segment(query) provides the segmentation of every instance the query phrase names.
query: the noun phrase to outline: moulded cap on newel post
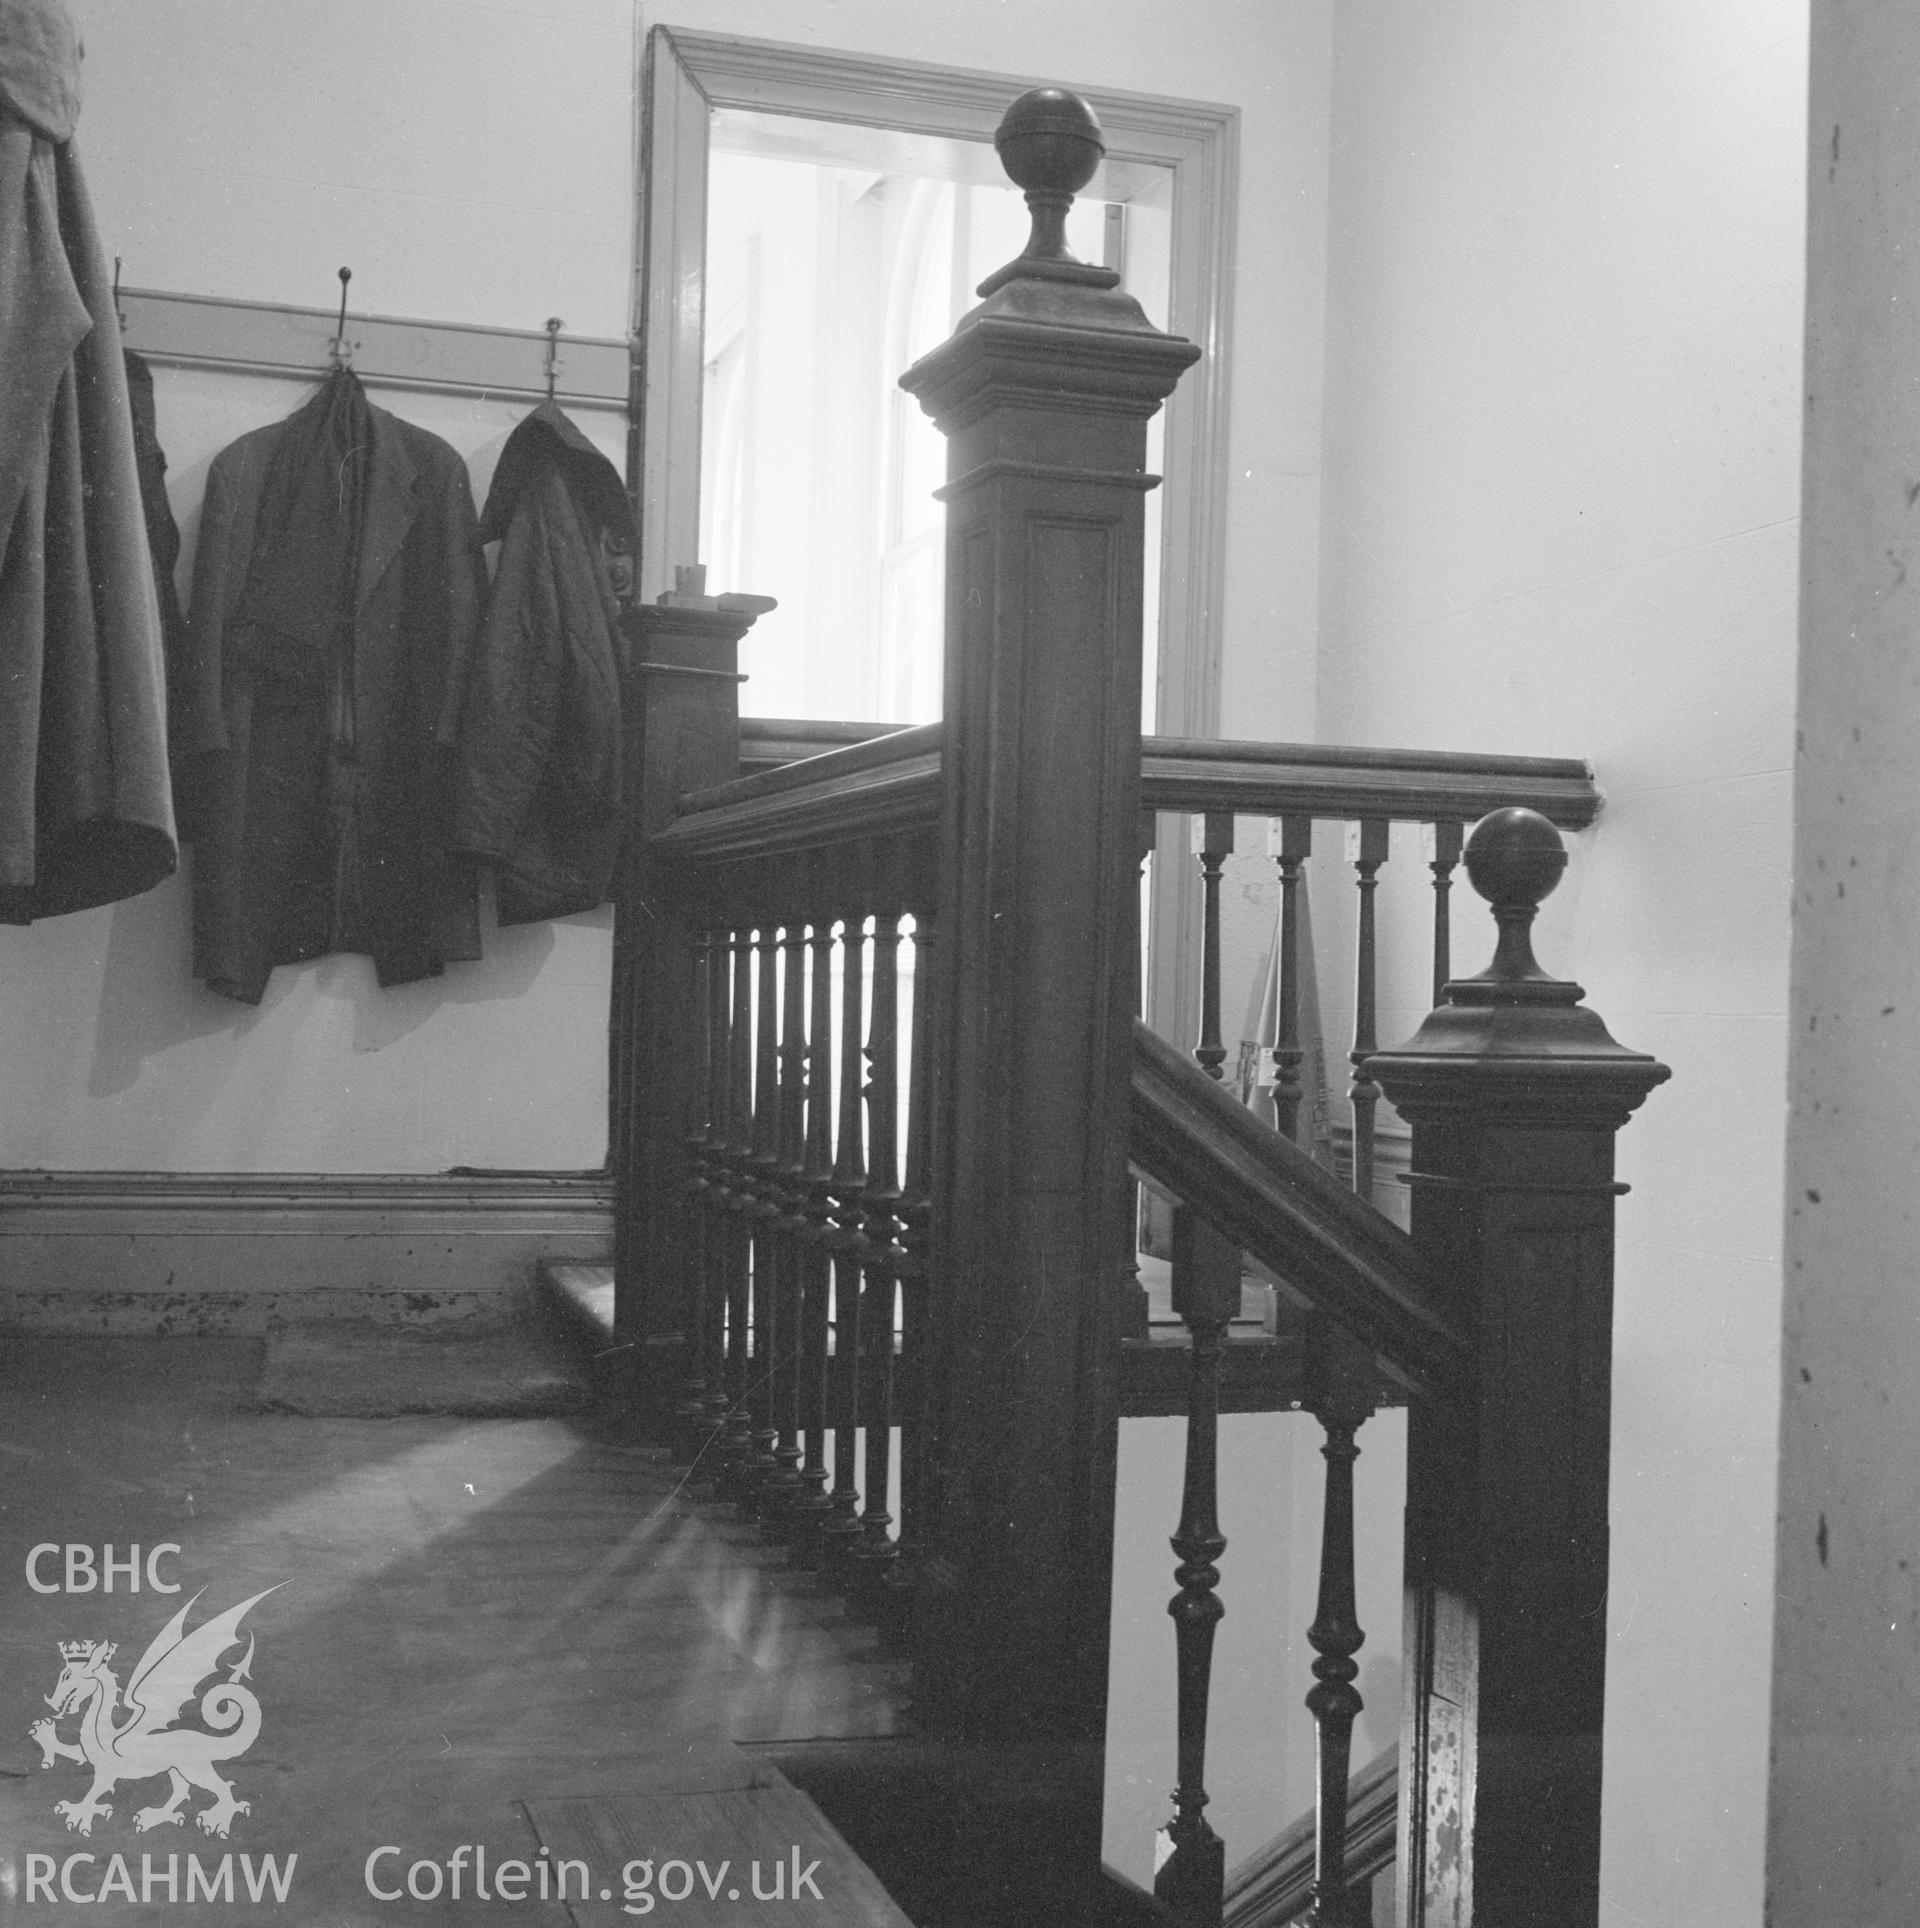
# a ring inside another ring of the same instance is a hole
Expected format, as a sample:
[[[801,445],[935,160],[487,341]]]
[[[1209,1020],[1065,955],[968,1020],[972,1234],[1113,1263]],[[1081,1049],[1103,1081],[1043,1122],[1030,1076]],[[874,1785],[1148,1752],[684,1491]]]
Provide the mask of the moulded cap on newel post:
[[[1514,1106],[1600,1105],[1619,1125],[1670,1072],[1650,1056],[1618,1044],[1597,1012],[1585,1006],[1582,986],[1547,975],[1534,958],[1530,930],[1540,903],[1559,885],[1568,857],[1555,826],[1534,811],[1509,807],[1483,818],[1466,841],[1462,862],[1475,889],[1492,907],[1499,934],[1494,958],[1483,972],[1447,983],[1444,999],[1407,1043],[1368,1060],[1394,1106],[1410,1121],[1435,1105],[1450,1113],[1491,1103],[1511,1117]]]
[[[1087,102],[1060,88],[1038,88],[1016,99],[1003,118],[994,141],[1006,173],[1024,191],[1033,226],[1024,251],[979,283],[980,304],[961,319],[952,337],[916,362],[899,381],[948,435],[991,409],[1012,403],[1078,405],[1101,413],[1143,419],[1156,411],[1201,352],[1199,345],[1156,328],[1134,297],[1121,290],[1119,271],[1079,261],[1066,246],[1065,221],[1075,196],[1093,177],[1106,151],[1099,121]],[[1030,459],[1046,459],[1035,441]]]

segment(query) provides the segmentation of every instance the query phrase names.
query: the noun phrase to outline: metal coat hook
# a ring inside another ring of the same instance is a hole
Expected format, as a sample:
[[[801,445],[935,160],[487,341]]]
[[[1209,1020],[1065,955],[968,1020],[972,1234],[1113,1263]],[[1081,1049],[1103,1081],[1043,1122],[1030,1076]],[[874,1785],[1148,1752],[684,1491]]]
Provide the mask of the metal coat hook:
[[[122,256],[116,255],[113,262],[112,300],[119,328],[123,335],[127,330],[127,319],[120,296],[122,265]]]
[[[558,375],[562,364],[558,350],[560,331],[564,323],[560,317],[550,317],[545,324],[548,340],[545,371],[546,399],[550,404],[555,400]]]
[[[336,334],[329,342],[330,355],[335,368],[351,368],[354,346],[345,335],[347,313],[348,287],[353,274],[350,268],[343,266],[337,271],[341,289],[339,313]]]

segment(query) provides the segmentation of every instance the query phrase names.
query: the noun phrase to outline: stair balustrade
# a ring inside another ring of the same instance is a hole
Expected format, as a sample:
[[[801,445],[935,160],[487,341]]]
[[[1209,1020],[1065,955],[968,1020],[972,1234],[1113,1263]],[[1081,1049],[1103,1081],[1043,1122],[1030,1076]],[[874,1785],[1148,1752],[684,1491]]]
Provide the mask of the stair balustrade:
[[[1531,960],[1525,925],[1565,859],[1553,823],[1582,827],[1599,807],[1586,767],[1567,760],[1146,739],[1139,733],[1146,424],[1199,350],[1152,327],[1111,275],[1065,252],[1064,212],[1100,160],[1097,123],[1074,98],[1043,89],[1011,109],[998,145],[1035,215],[1028,251],[982,284],[982,304],[902,379],[949,437],[945,720],[860,741],[843,726],[740,725],[737,646],[764,600],[679,591],[631,619],[630,746],[641,774],[616,916],[617,1343],[634,1412],[707,1481],[869,1615],[914,1666],[914,1705],[968,1852],[992,1861],[997,1902],[954,1899],[952,1921],[1223,1920],[1228,1854],[1206,1820],[1207,1705],[1225,1551],[1215,1462],[1221,1410],[1301,1407],[1324,1429],[1327,1499],[1308,1703],[1319,1730],[1311,1921],[1340,1928],[1365,1920],[1347,1822],[1358,1649],[1351,1472],[1371,1412],[1409,1405],[1407,1657],[1398,1821],[1403,1921],[1421,1928],[1596,1921],[1613,1135],[1665,1069],[1614,1044],[1597,1018]],[[1178,1695],[1171,1850],[1150,1897],[1102,1878],[1099,1862],[1118,1419],[1139,1411],[1183,1411],[1189,1429],[1172,1610]],[[1318,822],[1358,822],[1354,1169],[1344,1185],[1295,1144],[1301,1084],[1300,881]],[[1240,819],[1270,818],[1282,909],[1273,1062],[1278,1133],[1221,1084],[1219,882]],[[1188,1054],[1137,1023],[1141,824],[1156,811],[1193,815],[1202,874],[1200,1038]],[[1434,826],[1433,1016],[1407,1046],[1376,1049],[1374,887],[1394,820]],[[1183,1341],[1138,1337],[1132,1185],[1140,1179],[1175,1201],[1171,1297]],[[1370,1205],[1372,1112],[1383,1096],[1413,1127],[1411,1235]],[[1449,892],[1462,860],[1503,932],[1487,972],[1451,977]],[[1274,1282],[1282,1315],[1246,1340],[1234,1336],[1247,1269]],[[1378,1801],[1367,1795],[1366,1853],[1378,1860]]]

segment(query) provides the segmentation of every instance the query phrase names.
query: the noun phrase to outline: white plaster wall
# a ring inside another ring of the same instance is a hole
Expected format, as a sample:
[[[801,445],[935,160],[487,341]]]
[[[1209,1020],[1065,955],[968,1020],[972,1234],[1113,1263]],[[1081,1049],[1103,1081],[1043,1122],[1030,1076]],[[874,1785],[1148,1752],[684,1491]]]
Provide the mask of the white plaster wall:
[[[1542,922],[1543,961],[1581,980],[1622,1041],[1661,1056],[1675,1073],[1622,1135],[1618,1290],[1603,1920],[1620,1928],[1750,1924],[1760,1918],[1770,1619],[1798,476],[1806,10],[1800,0],[1607,0],[1575,10],[1495,0],[1344,0],[1335,17],[1320,733],[1327,740],[1589,756],[1609,803]],[[1484,915],[1462,915],[1458,963],[1478,969],[1490,943]],[[1424,964],[1404,946],[1395,966],[1418,983]]]
[[[352,299],[368,312],[538,330],[555,313],[577,334],[625,336],[631,263],[633,47],[630,0],[329,0],[325,6],[258,4],[258,0],[71,0],[86,37],[86,95],[80,137],[90,185],[132,285],[328,308],[337,300],[336,267],[353,267]]]
[[[133,901],[0,934],[10,965],[0,997],[0,1069],[9,1101],[0,1112],[0,1163],[19,1168],[207,1171],[441,1171],[458,1165],[579,1169],[599,1165],[606,1149],[606,1033],[611,911],[498,930],[487,912],[482,961],[451,964],[442,978],[381,990],[368,958],[344,955],[274,971],[259,1008],[216,997],[191,978],[190,848],[181,875]],[[207,466],[238,433],[291,412],[310,390],[301,382],[156,368],[156,406],[189,582]],[[373,400],[442,435],[466,456],[480,500],[520,406],[374,389]],[[618,464],[625,427],[615,417],[581,416]]]
[[[632,25],[628,0],[526,0],[481,6],[421,0],[298,8],[188,0],[77,0],[88,53],[80,145],[108,249],[123,256],[129,285],[309,306],[331,303],[340,264],[353,267],[352,302],[367,311],[532,329],[557,312],[580,334],[624,335],[632,233]],[[605,1146],[609,913],[487,934],[484,959],[418,985],[380,991],[367,959],[342,957],[276,972],[258,1010],[214,997],[190,979],[190,903],[184,875],[135,901],[0,935],[0,1164],[68,1169],[436,1171],[455,1165],[580,1168],[600,1163]],[[306,384],[157,369],[159,427],[189,575],[207,464],[229,440],[298,406]],[[374,389],[375,401],[444,436],[468,458],[478,497],[520,406]],[[581,421],[623,465],[624,424],[583,411]]]
[[[1291,0],[1253,15],[1231,0],[1168,11],[1152,1],[903,9],[880,0],[704,0],[636,16],[630,0],[356,0],[317,10],[230,0],[75,0],[89,49],[81,145],[107,237],[132,285],[324,307],[340,264],[354,267],[353,302],[375,312],[535,328],[555,312],[581,333],[625,333],[633,247],[633,100],[637,41],[655,21],[1241,104],[1243,124],[1223,706],[1247,734],[1306,735],[1312,715],[1328,0]],[[409,993],[378,992],[350,959],[277,974],[265,1010],[235,1015],[187,981],[181,884],[132,904],[1,937],[0,1073],[21,1097],[0,1119],[0,1162],[66,1167],[435,1169],[449,1162],[567,1166],[596,1162],[603,1147],[605,919],[577,921],[497,945],[488,962]],[[269,383],[213,384],[162,374],[159,400],[176,507],[191,542],[205,460],[227,439],[292,404]],[[450,411],[411,399],[399,405],[471,454],[497,439],[513,411]]]
[[[1920,759],[1915,506],[1920,494],[1920,269],[1911,240],[1920,192],[1920,141],[1912,95],[1920,22],[1910,9],[1820,0],[1813,9],[1804,597],[1796,809],[1793,981],[1773,1764],[1766,1919],[1780,1928],[1819,1928],[1838,1920],[1891,1928],[1920,1919],[1920,1578],[1920,1425],[1915,1206],[1920,1134],[1912,1071],[1920,1048],[1920,877],[1913,862]]]

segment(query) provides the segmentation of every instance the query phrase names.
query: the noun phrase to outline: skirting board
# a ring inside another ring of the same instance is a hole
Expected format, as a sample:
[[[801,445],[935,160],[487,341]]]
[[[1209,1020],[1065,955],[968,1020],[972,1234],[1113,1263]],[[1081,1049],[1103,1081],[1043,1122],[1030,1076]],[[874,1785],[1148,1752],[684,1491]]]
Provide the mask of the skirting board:
[[[419,1323],[509,1317],[529,1301],[535,1264],[543,1258],[603,1259],[612,1247],[611,1179],[599,1174],[552,1173],[390,1175],[19,1172],[0,1174],[0,1325],[32,1330],[113,1333],[261,1332],[282,1321],[346,1318]]]

